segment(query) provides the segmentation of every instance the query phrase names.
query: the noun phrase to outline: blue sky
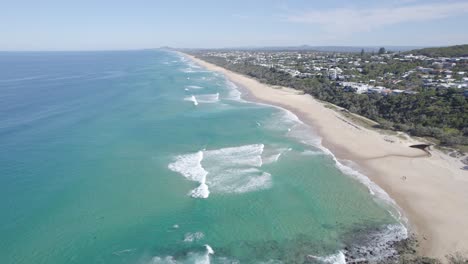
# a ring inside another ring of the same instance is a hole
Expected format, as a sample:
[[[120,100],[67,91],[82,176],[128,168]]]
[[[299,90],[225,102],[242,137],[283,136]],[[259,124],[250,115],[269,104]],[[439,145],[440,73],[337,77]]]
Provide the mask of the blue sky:
[[[355,0],[319,0],[237,0],[233,1],[211,0],[172,0],[168,1],[156,0],[111,1],[107,0],[84,0],[76,1],[54,0],[31,1],[17,0],[12,1],[2,0],[0,6],[0,50],[95,50],[152,48],[163,46],[205,48],[251,46],[318,45],[382,46],[397,45],[436,46],[468,43],[468,0]]]

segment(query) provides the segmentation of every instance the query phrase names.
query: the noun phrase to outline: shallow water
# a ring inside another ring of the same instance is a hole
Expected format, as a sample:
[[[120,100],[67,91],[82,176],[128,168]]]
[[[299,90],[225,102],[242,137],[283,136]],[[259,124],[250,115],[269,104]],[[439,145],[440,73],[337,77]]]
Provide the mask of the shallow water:
[[[337,163],[331,154],[319,144],[320,140],[292,114],[281,109],[243,101],[235,86],[220,75],[203,69],[174,53],[157,51],[44,53],[0,53],[0,213],[0,263],[302,263],[314,255],[319,262],[332,263],[342,261],[339,251],[363,234],[377,230],[383,237],[402,232],[387,203],[371,194],[368,188],[357,180],[354,171]]]

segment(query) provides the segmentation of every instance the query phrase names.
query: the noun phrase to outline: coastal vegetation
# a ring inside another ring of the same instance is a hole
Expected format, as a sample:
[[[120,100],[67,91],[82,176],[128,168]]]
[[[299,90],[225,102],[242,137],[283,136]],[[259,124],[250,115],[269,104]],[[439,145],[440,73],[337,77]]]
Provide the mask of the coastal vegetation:
[[[238,63],[230,63],[225,58],[200,54],[194,54],[205,60],[228,69],[254,78],[264,83],[274,85],[291,87],[312,95],[316,98],[342,107],[353,113],[358,114],[378,122],[381,128],[398,130],[406,132],[414,136],[429,137],[444,146],[468,146],[468,99],[464,94],[463,89],[453,88],[423,87],[420,79],[416,77],[407,79],[405,83],[414,93],[400,93],[389,96],[378,93],[369,93],[361,94],[350,92],[340,87],[326,75],[315,75],[304,78],[290,74],[272,67],[267,67],[253,64],[248,59]],[[402,75],[409,70],[422,64],[413,62],[405,63],[390,59],[388,63],[367,65],[362,68],[361,78],[371,79],[391,73],[391,75]],[[371,56],[366,54],[360,54],[364,56]],[[397,84],[392,88],[398,88]]]
[[[430,57],[464,57],[468,56],[468,44],[464,44],[466,45],[458,45],[447,47],[439,47],[427,48],[409,51],[406,53],[410,53],[416,55],[422,55]]]

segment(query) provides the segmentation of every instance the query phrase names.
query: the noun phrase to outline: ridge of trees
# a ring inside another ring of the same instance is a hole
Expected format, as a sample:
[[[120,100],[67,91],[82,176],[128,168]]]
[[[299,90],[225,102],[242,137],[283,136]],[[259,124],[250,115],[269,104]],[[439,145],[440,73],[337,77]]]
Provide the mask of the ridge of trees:
[[[406,52],[406,53],[416,55],[424,55],[430,57],[467,57],[468,55],[468,44],[463,44],[465,45],[458,45],[446,47],[440,47],[426,48],[414,50]]]
[[[376,121],[381,124],[381,128],[403,131],[415,136],[428,137],[436,139],[444,146],[468,145],[468,99],[463,94],[463,89],[450,88],[446,89],[430,88],[420,89],[417,94],[401,94],[386,96],[379,94],[359,94],[348,92],[337,86],[325,76],[315,76],[311,78],[298,78],[277,69],[252,64],[248,62],[233,64],[223,58],[211,56],[203,56],[197,55],[202,59],[228,69],[254,78],[264,83],[295,88],[313,96],[318,99],[337,105],[355,113]]]

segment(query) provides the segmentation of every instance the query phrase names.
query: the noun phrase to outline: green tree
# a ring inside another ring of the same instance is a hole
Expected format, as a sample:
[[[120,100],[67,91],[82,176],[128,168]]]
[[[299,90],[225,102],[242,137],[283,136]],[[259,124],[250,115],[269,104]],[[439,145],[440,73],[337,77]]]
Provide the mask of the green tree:
[[[383,47],[381,47],[378,52],[379,55],[384,54],[386,53],[386,49]]]

